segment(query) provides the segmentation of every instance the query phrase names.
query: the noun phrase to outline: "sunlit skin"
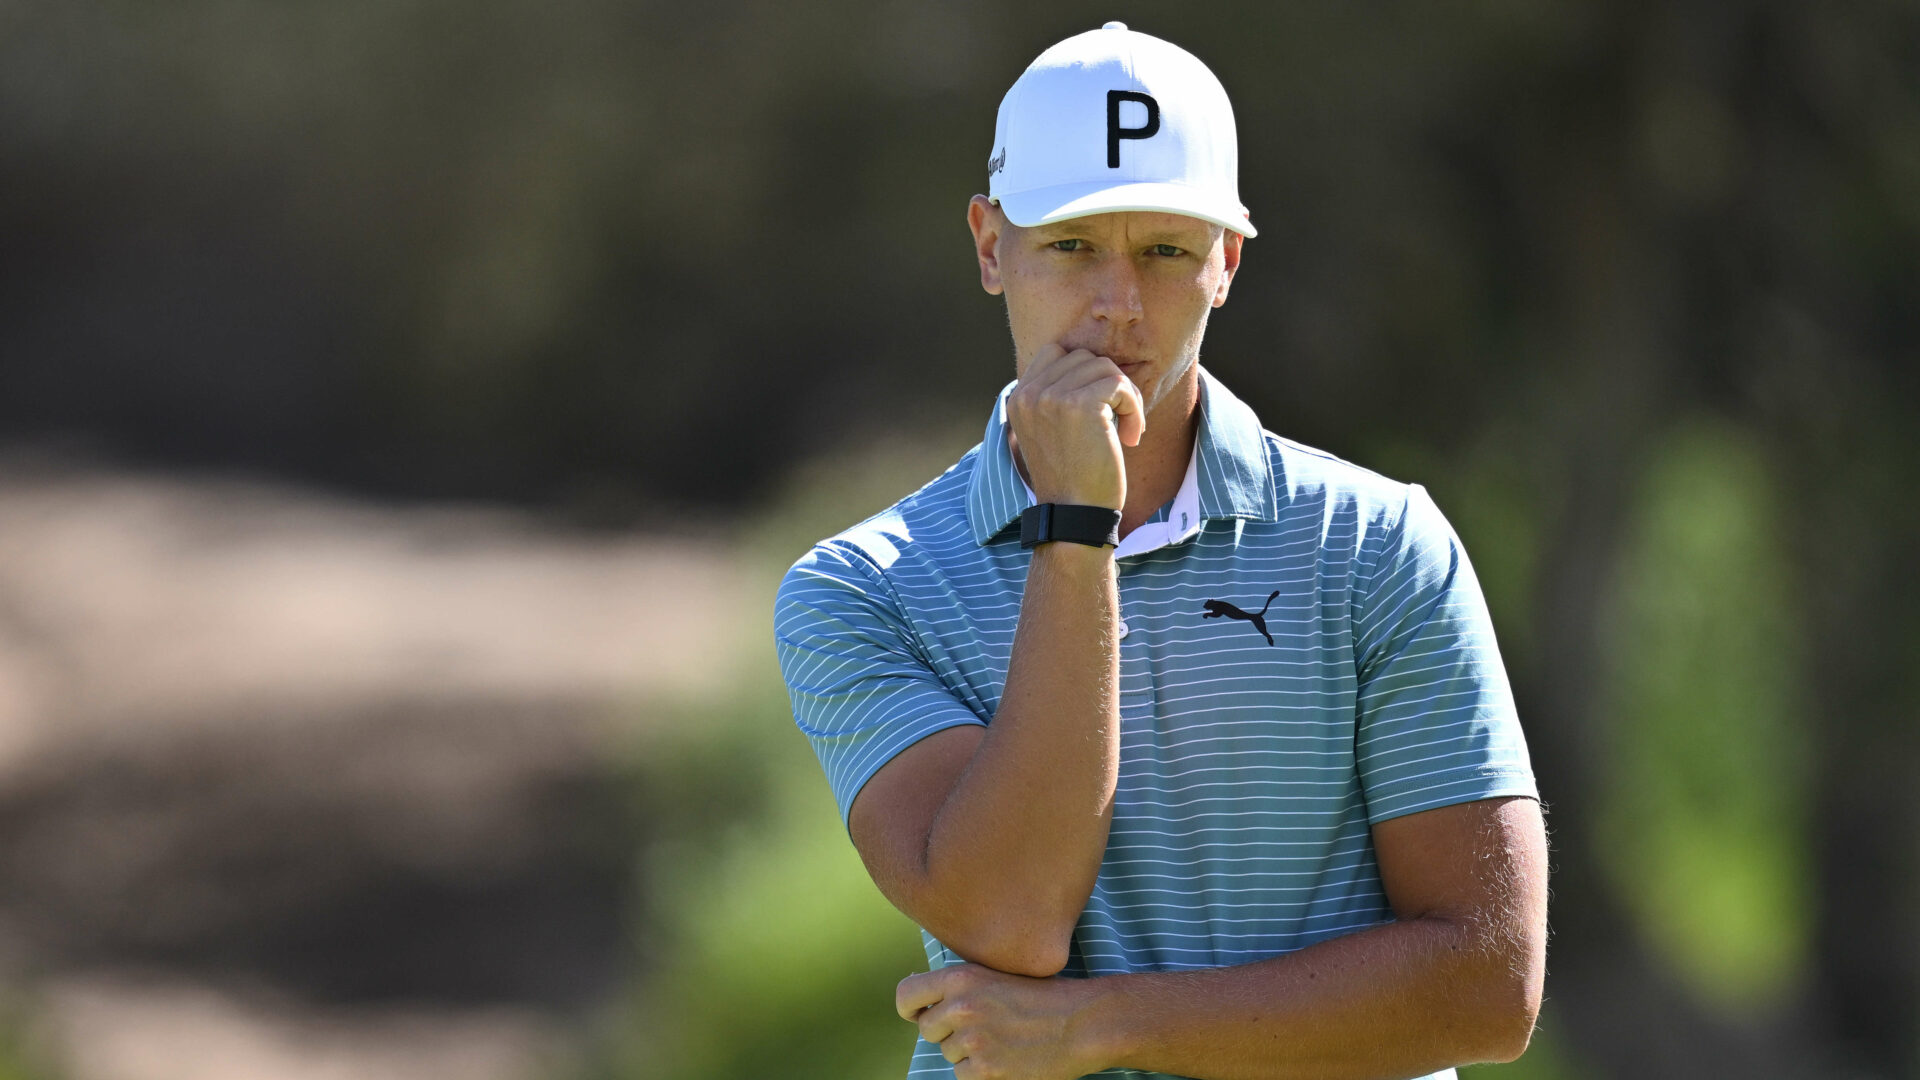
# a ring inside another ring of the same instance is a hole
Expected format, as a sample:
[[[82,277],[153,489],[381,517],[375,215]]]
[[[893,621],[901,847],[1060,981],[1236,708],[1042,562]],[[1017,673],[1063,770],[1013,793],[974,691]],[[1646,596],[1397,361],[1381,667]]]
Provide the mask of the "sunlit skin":
[[[1244,237],[1213,223],[1176,213],[1127,211],[1094,215],[1028,228],[1012,224],[999,206],[976,194],[967,208],[984,290],[1004,297],[1015,352],[1016,376],[1025,381],[1049,344],[1070,353],[1080,349],[1111,362],[1134,386],[1145,409],[1137,446],[1124,437],[1133,434],[1122,422],[1118,447],[1124,466],[1123,535],[1172,497],[1184,476],[1197,424],[1199,353],[1211,310],[1224,304],[1240,262]],[[1031,485],[1034,464],[1019,448],[1020,423],[1014,423],[1016,460]]]

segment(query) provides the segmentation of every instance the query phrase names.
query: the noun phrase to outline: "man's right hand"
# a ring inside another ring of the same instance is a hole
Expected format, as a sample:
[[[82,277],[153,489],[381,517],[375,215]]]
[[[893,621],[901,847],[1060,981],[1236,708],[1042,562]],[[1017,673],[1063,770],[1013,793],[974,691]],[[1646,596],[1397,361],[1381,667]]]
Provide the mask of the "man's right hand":
[[[1060,973],[1071,956],[1074,929],[1086,909],[1107,849],[1120,759],[1118,572],[1111,550],[1063,542],[1035,548],[1028,570],[1002,690],[989,725],[955,725],[901,750],[866,782],[849,809],[850,835],[876,885],[894,905],[963,959],[1007,973],[1041,979]],[[1124,445],[1138,445],[1145,428],[1140,391],[1109,358],[1049,345],[1038,351],[1008,398],[1008,418],[1036,495],[1043,501],[1125,509]]]
[[[1008,400],[1008,418],[1037,501],[1124,509],[1126,481],[1122,446],[1137,446],[1145,430],[1144,404],[1136,385],[1109,359],[1082,348],[1070,352],[1053,342],[1040,348]]]

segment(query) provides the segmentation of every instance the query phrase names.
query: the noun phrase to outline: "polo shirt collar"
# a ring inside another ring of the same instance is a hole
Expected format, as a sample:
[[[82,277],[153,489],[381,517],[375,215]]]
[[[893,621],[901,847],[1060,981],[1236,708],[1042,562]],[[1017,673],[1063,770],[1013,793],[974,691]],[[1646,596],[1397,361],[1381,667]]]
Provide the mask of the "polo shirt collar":
[[[1116,554],[1117,558],[1188,538],[1206,519],[1233,518],[1270,522],[1278,520],[1278,510],[1263,430],[1252,409],[1234,396],[1202,366],[1199,370],[1201,417],[1194,455],[1167,522],[1144,525],[1129,534]],[[1007,436],[1005,402],[1018,380],[1002,388],[991,412],[969,485],[966,513],[974,540],[982,546],[1014,524],[1022,510],[1036,502],[1015,465]],[[1183,529],[1178,525],[1180,511],[1197,503],[1200,520]],[[1133,537],[1161,526],[1138,542],[1158,541],[1131,551]]]

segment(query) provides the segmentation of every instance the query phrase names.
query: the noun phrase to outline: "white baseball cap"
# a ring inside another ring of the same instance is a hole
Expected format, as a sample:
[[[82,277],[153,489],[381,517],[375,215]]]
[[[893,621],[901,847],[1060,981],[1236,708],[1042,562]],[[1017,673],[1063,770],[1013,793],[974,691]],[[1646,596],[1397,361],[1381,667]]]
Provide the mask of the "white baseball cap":
[[[1114,211],[1159,211],[1198,217],[1250,238],[1257,234],[1238,195],[1236,130],[1230,104],[1222,84],[1198,58],[1167,41],[1113,23],[1063,40],[1042,53],[1015,82],[1000,103],[989,169],[989,200],[1000,204],[1010,222],[1025,227]]]

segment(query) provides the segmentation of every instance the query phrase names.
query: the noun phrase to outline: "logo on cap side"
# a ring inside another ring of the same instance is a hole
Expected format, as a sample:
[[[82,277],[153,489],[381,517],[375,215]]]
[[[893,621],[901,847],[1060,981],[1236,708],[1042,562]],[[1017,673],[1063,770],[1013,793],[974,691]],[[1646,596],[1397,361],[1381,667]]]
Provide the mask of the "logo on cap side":
[[[1003,169],[1006,161],[1006,151],[1004,146],[995,157],[990,158],[989,163],[988,177],[991,177]]]
[[[1155,99],[1148,94],[1122,90],[1109,90],[1107,94],[1107,126],[1108,168],[1120,168],[1120,140],[1125,139],[1141,140],[1152,137],[1160,129],[1160,109]],[[1134,101],[1145,105],[1147,116],[1145,124],[1138,128],[1124,128],[1120,126],[1120,106],[1123,101]]]

